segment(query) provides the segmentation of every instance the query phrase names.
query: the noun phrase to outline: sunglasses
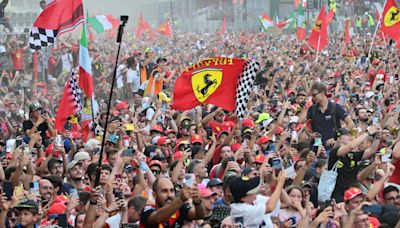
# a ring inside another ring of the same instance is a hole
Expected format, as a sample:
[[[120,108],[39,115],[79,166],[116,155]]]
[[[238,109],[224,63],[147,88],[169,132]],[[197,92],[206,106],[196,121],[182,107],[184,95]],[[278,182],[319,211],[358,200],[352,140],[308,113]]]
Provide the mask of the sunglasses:
[[[154,173],[153,174],[157,175],[161,173],[161,170],[150,170]]]

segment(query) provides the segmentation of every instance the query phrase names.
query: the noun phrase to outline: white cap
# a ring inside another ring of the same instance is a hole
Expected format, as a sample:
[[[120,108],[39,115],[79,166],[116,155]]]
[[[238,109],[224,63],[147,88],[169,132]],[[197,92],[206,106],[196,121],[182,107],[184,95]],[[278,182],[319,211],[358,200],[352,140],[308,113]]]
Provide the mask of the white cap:
[[[9,139],[8,141],[7,139],[6,146],[6,152],[10,153],[11,152],[12,152],[16,143],[16,139]]]
[[[2,45],[0,45],[0,53],[5,53],[6,52],[6,48]]]
[[[373,91],[369,91],[365,93],[365,98],[368,99],[372,97],[373,95],[374,97],[374,92]]]
[[[289,119],[289,124],[292,123],[297,123],[299,119],[299,117],[297,116],[291,116]]]

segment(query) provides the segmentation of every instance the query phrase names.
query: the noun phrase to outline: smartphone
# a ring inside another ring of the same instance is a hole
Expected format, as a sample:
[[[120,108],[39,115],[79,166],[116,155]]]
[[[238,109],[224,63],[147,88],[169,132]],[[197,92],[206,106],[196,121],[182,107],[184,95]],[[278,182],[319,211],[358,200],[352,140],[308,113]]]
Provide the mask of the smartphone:
[[[233,157],[228,157],[227,160],[228,162],[233,161],[235,161],[235,158]]]
[[[243,217],[235,217],[234,220],[235,225],[240,225],[240,227],[244,227],[244,221]]]
[[[189,174],[185,174],[185,179],[184,177],[183,183],[188,186],[192,186],[194,183],[195,178],[193,173],[187,173]]]
[[[289,222],[290,220],[293,227],[296,223],[296,217],[294,216],[292,218],[291,216],[288,220]]]
[[[322,145],[322,139],[320,138],[316,138],[315,137],[314,144],[313,146],[317,146],[318,148],[318,146]]]
[[[23,141],[23,138],[21,137],[17,137],[15,145],[17,149],[20,145],[22,145]]]
[[[79,198],[78,190],[74,188],[70,188],[72,189],[69,189],[69,195],[76,199],[80,199]]]
[[[13,195],[13,186],[12,182],[9,181],[5,181],[3,184],[3,191],[5,194],[7,198],[7,200],[11,200]]]
[[[119,200],[119,199],[123,199],[123,193],[120,191],[115,191],[114,193],[114,197]]]
[[[68,226],[67,215],[65,214],[58,214],[58,226],[62,227],[63,228],[69,227]]]
[[[61,135],[57,135],[55,139],[55,146],[61,147],[62,145],[62,139]]]
[[[39,182],[37,181],[33,182],[31,182],[30,185],[30,193],[33,195],[39,195]]]
[[[273,143],[272,142],[269,146],[269,150],[272,152],[276,152],[276,145]]]
[[[390,84],[392,84],[394,80],[394,76],[392,76],[394,75],[390,76],[389,81]]]
[[[29,146],[27,144],[23,143],[23,154],[25,155],[29,155],[30,153]]]
[[[372,123],[373,125],[377,125],[379,122],[379,118],[377,116],[373,116],[372,121]]]
[[[367,205],[366,205],[362,207],[364,213],[367,213],[379,215],[382,213],[382,206],[378,204],[374,204],[369,206]]]
[[[384,154],[383,156],[382,154],[381,161],[384,163],[391,163],[391,154]]]
[[[279,169],[279,172],[282,168],[282,163],[280,159],[278,158],[272,158],[272,168],[276,170],[277,172]]]
[[[123,151],[125,152],[122,153],[122,157],[132,157],[134,154],[135,150],[133,148],[129,148]]]

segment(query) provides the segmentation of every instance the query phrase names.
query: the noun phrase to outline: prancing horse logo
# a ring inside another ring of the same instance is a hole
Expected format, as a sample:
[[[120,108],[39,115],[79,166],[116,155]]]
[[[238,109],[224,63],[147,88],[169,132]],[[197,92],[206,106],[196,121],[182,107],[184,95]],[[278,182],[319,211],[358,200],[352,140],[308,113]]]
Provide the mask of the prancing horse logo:
[[[392,7],[391,6],[385,15],[384,18],[384,25],[387,26],[392,26],[399,22],[400,20],[400,10],[397,8],[393,6]]]
[[[217,89],[220,85],[222,81],[222,69],[207,68],[199,71],[195,72],[191,79],[192,83],[192,88],[195,95],[199,102],[203,102],[208,99],[208,97],[212,95]]]

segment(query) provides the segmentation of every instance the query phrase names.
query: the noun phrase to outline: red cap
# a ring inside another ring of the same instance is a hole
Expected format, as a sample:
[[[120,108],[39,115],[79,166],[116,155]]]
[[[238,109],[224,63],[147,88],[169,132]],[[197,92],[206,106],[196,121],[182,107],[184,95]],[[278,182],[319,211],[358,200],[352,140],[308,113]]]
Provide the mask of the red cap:
[[[378,65],[380,63],[379,59],[375,59],[372,61],[372,65]]]
[[[344,196],[344,201],[348,201],[351,200],[360,195],[363,195],[364,197],[364,194],[360,189],[355,187],[353,187],[349,188],[349,189],[345,191]]]
[[[242,127],[245,127],[254,128],[255,125],[253,120],[248,118],[244,119],[243,119],[242,123]]]
[[[241,147],[241,144],[237,143],[235,143],[231,145],[231,149],[234,153],[235,152]]]
[[[63,203],[55,203],[49,207],[48,212],[49,216],[51,214],[61,214],[65,213],[66,207],[67,206]]]
[[[157,142],[157,146],[161,146],[162,145],[166,142],[167,137],[163,136],[162,136],[158,138]]]
[[[261,153],[261,154],[256,155],[254,162],[255,163],[263,163],[265,160],[265,155]]]
[[[113,110],[112,113],[112,115],[117,116],[121,113],[117,110]]]
[[[149,163],[149,167],[156,165],[160,166],[160,168],[164,166],[163,165],[159,160],[153,160]]]
[[[163,133],[163,130],[161,126],[159,125],[154,125],[153,127],[152,125],[151,131],[156,131],[162,133]]]
[[[176,160],[180,160],[182,157],[183,152],[181,151],[177,151],[173,156],[173,160],[176,161]]]
[[[293,93],[294,95],[295,93],[292,89],[288,89],[286,92],[286,95],[289,95]]]
[[[260,145],[265,143],[269,141],[271,141],[273,140],[266,136],[262,136],[257,140],[257,144]]]
[[[56,197],[54,201],[54,204],[59,203],[64,203],[68,201],[68,197],[64,195],[60,195]]]
[[[116,104],[116,109],[120,111],[120,110],[128,108],[130,106],[126,103],[124,102],[120,102]]]
[[[199,143],[203,145],[203,141],[202,137],[198,134],[194,134],[191,139],[191,143],[193,144],[195,143]]]

